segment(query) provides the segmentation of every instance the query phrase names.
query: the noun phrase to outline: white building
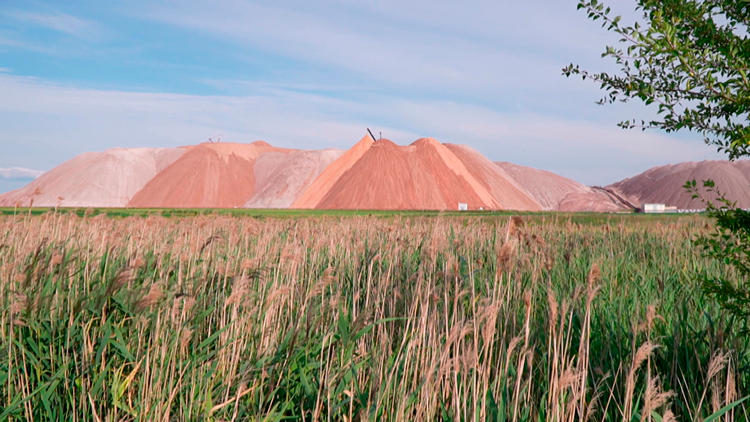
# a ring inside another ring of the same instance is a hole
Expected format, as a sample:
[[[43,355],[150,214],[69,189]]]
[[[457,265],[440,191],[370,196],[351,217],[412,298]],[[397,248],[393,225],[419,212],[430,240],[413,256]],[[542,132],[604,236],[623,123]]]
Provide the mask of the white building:
[[[467,211],[468,209],[468,204],[466,203],[458,203],[458,210],[461,211]]]
[[[643,204],[643,209],[644,213],[663,213],[667,210],[665,204],[649,203],[647,204]]]

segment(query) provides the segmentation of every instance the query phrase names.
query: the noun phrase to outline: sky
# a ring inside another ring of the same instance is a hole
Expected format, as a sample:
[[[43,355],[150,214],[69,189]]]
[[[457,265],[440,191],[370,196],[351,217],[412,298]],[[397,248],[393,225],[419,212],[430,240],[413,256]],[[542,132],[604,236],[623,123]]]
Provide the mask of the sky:
[[[572,62],[592,71],[614,71],[613,64],[600,57],[606,45],[617,45],[617,37],[588,19],[575,0],[493,1],[395,0],[290,0],[68,1],[0,0],[0,163],[0,192],[14,189],[78,154],[118,147],[169,147],[196,144],[221,134],[222,142],[251,142],[262,139],[278,147],[310,149],[349,148],[370,130],[403,146],[423,137],[472,146],[493,161],[508,161],[554,172],[590,185],[605,185],[639,173],[653,166],[690,160],[723,159],[695,133],[667,134],[656,131],[624,130],[615,125],[622,119],[654,117],[654,110],[635,102],[603,106],[594,103],[605,94],[593,82],[562,76],[561,69]],[[633,0],[610,0],[606,2],[625,21],[638,19]]]

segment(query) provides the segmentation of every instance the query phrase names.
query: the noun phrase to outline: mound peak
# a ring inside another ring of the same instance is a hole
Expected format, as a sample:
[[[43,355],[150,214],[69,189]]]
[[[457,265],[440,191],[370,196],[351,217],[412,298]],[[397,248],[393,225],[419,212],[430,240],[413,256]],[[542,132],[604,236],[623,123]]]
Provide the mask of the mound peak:
[[[373,146],[377,145],[381,145],[385,144],[386,145],[394,146],[398,147],[398,145],[389,139],[385,138],[380,138],[380,139],[373,141]]]
[[[132,207],[181,208],[228,208],[241,207],[252,197],[255,187],[254,163],[260,154],[268,152],[288,152],[289,150],[275,148],[267,144],[203,143],[190,148],[186,153],[147,183],[127,204]]]
[[[420,138],[410,144],[410,145],[415,146],[442,146],[442,144],[435,139],[431,137],[426,137],[424,138]]]
[[[292,204],[292,208],[299,208],[306,209],[315,208],[332,187],[341,177],[347,171],[370,149],[374,142],[369,135],[365,135],[364,137],[321,172],[321,173],[310,185]]]
[[[215,143],[203,143],[193,146],[188,147],[188,150],[201,149],[207,149],[217,153],[226,161],[229,156],[233,155],[246,160],[254,160],[262,153],[274,151],[290,151],[288,150],[274,147],[267,143],[262,141],[248,144],[240,143],[219,142]]]
[[[267,142],[262,140],[258,140],[251,143],[250,145],[254,145],[257,147],[273,148],[273,146]]]

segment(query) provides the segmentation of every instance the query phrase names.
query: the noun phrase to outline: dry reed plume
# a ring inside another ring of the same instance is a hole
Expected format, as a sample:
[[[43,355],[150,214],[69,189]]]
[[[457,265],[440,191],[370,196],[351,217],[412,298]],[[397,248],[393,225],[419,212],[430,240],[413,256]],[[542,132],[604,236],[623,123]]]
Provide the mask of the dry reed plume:
[[[704,301],[684,272],[687,267],[723,272],[695,254],[690,246],[691,235],[703,228],[703,220],[689,218],[658,226],[624,221],[593,224],[554,217],[495,219],[471,218],[370,217],[270,219],[211,216],[187,218],[108,218],[86,214],[83,218],[61,213],[0,217],[0,309],[0,420],[128,420],[481,421],[700,420],[749,393],[747,341],[733,336],[716,309]],[[721,416],[727,421],[748,421],[744,403]]]

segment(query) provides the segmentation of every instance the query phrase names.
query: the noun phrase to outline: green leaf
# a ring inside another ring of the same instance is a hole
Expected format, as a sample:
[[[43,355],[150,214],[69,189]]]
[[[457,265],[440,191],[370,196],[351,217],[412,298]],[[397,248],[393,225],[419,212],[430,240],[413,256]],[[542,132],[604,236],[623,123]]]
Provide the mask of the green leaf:
[[[738,400],[725,406],[716,412],[704,419],[704,422],[711,422],[719,418],[729,411],[733,409],[746,400],[750,397],[750,395],[746,397]]]
[[[226,325],[220,329],[215,332],[210,336],[201,342],[198,346],[197,350],[202,350],[206,348],[218,338],[224,331],[230,327],[230,325]]]
[[[124,357],[130,362],[134,362],[136,359],[134,355],[128,350],[126,345],[117,340],[110,340],[110,344],[112,344],[122,355]]]
[[[393,317],[381,319],[370,324],[360,330],[352,337],[352,341],[356,341],[371,330],[377,325],[384,323],[389,322],[400,320],[405,320],[408,318],[400,317]]]

